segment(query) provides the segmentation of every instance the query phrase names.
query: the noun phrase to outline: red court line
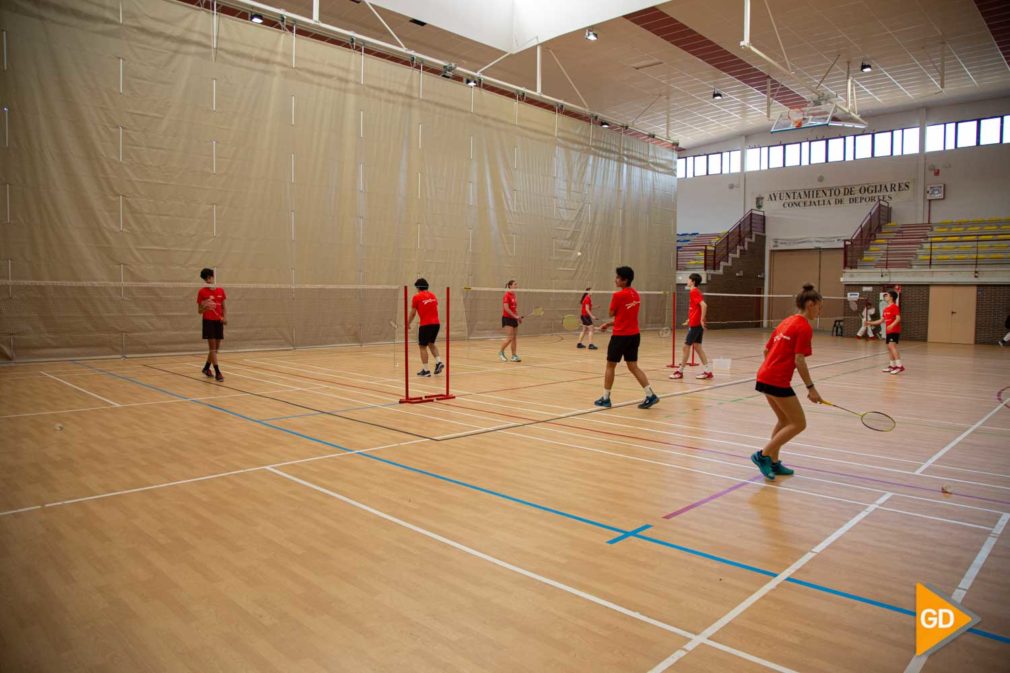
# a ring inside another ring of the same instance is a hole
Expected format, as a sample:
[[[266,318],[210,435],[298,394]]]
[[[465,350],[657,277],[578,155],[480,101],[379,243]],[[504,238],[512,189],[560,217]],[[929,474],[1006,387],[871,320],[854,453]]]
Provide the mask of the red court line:
[[[679,509],[663,516],[664,519],[671,519],[695,508],[719,498],[747,485],[758,480],[764,478],[761,476],[756,476],[744,482],[739,482],[729,487]]]

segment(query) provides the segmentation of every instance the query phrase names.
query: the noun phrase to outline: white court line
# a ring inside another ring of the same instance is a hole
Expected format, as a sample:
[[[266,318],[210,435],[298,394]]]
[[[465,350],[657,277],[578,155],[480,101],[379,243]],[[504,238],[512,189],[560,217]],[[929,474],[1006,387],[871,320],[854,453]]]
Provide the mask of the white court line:
[[[173,404],[190,401],[202,401],[249,396],[251,394],[242,392],[220,395],[186,398],[166,399],[135,403],[125,403],[112,407],[107,406],[34,412],[12,414],[0,416],[0,419],[16,418],[46,415],[74,413],[87,411],[106,410],[117,408],[124,409],[135,407],[152,405]],[[305,388],[297,388],[293,390],[316,391],[321,386],[314,386]],[[259,394],[290,392],[289,390],[265,391]]]
[[[400,526],[469,555],[491,563],[499,567],[567,593],[636,620],[689,639],[693,642],[701,637],[688,631],[666,623],[558,581],[525,569],[487,554],[357,501],[326,488],[273,468],[267,468],[274,474],[321,493],[394,524]],[[702,638],[699,642],[716,647],[721,650],[782,673],[794,673],[789,669],[769,661],[729,646],[708,642],[707,638]]]
[[[669,668],[703,642],[707,641],[717,632],[727,625],[751,606],[792,575],[871,513],[892,496],[889,492],[879,498],[791,565],[722,617],[692,639],[680,649],[655,666],[649,673],[661,673]]]
[[[822,499],[864,506],[868,503],[862,501],[839,497],[779,484],[774,485],[752,481],[752,477],[744,478],[688,467],[682,465],[643,458],[582,445],[536,437],[537,441],[601,454],[639,462],[673,468],[679,470],[748,484],[758,488],[773,488],[779,490]],[[957,525],[985,530],[989,530],[990,526],[971,523],[956,519],[951,519],[888,507],[883,507],[879,509],[899,514]],[[523,435],[510,431],[502,434],[531,439]],[[1000,515],[999,511],[980,508],[972,508]],[[875,493],[881,492],[880,490],[868,489]]]
[[[993,409],[981,419],[949,443],[920,466],[914,473],[920,474],[931,465],[952,449],[965,438],[1002,408],[1004,407],[1004,402],[999,402],[994,409]]]
[[[108,403],[109,404],[116,407],[121,406],[120,404],[111,400],[68,382],[63,379],[43,371],[42,374],[52,379],[62,383],[81,392]]]
[[[1004,514],[992,529],[990,534],[984,543],[955,590],[951,596],[954,601],[960,603],[970,588],[1007,524],[1010,514]],[[905,669],[903,673],[919,673],[930,656],[927,654],[913,657]]]
[[[427,441],[426,439],[415,439],[364,449],[349,451],[342,451],[301,459],[280,462],[248,468],[244,468],[186,479],[87,496],[0,512],[0,517],[28,511],[38,510],[113,497],[193,483],[284,466],[311,462],[326,459],[371,452],[379,450]]]

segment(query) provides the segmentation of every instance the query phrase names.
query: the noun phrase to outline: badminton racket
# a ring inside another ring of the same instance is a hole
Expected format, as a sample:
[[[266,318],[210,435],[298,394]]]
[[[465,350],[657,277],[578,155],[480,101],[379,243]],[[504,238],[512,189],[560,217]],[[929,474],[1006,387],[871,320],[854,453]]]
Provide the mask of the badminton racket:
[[[563,315],[562,324],[563,328],[568,331],[573,331],[578,330],[585,326],[582,322],[580,316],[573,314],[569,314],[564,316]],[[598,320],[598,319],[594,321],[594,326]],[[595,325],[597,329],[601,328],[597,325]]]
[[[822,399],[820,403],[837,408],[859,417],[864,426],[872,430],[880,432],[889,432],[895,429],[896,423],[892,417],[882,412],[877,411],[857,412],[833,403]]]
[[[669,326],[665,326],[660,329],[659,333],[662,338],[666,338],[672,335],[672,330]]]
[[[528,317],[532,316],[536,317],[543,316],[545,311],[543,307],[535,307],[529,312],[521,316],[523,320]]]

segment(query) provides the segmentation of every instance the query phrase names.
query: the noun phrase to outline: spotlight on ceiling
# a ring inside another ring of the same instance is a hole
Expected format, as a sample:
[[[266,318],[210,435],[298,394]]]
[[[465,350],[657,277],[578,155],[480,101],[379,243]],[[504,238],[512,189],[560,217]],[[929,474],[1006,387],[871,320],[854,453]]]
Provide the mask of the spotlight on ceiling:
[[[862,62],[860,68],[861,72],[865,72],[864,73],[872,71],[872,65],[868,62],[863,61],[865,62]]]
[[[253,23],[260,24],[264,23],[264,17],[260,14],[256,13],[250,15],[250,19]]]
[[[470,87],[476,87],[480,85],[480,80],[476,78],[470,78],[468,76],[465,80],[466,85]]]
[[[452,78],[453,74],[456,68],[456,64],[452,63],[445,63],[443,66],[441,77]]]
[[[597,41],[599,36],[597,32],[591,28],[587,28],[585,34],[585,39],[592,41]]]
[[[604,120],[600,121],[600,126],[603,128],[610,128],[610,123]]]
[[[712,99],[717,101],[721,100],[725,97],[724,96],[722,92],[718,90],[714,90],[712,94]]]

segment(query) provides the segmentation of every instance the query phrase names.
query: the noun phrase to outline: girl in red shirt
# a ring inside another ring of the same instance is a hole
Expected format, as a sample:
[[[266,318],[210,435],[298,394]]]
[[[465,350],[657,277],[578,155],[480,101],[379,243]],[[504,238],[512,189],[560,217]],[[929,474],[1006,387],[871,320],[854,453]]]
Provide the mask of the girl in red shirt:
[[[521,362],[521,358],[517,354],[517,329],[523,318],[517,313],[517,299],[513,291],[517,286],[517,281],[509,280],[506,286],[506,291],[503,298],[502,318],[501,322],[506,334],[506,338],[501,344],[499,355],[501,361]],[[511,358],[506,358],[505,349],[511,346]]]
[[[751,459],[767,480],[774,480],[776,475],[791,475],[795,471],[783,465],[779,458],[780,449],[787,442],[802,432],[806,426],[804,411],[791,386],[794,371],[798,371],[808,391],[808,400],[820,404],[821,398],[812,381],[805,360],[812,352],[811,342],[813,333],[811,322],[819,316],[822,308],[822,297],[811,284],[806,284],[796,297],[797,313],[781,322],[773,332],[765,346],[764,353],[765,359],[757,373],[755,389],[764,394],[777,419],[770,439],[763,449],[754,453]]]
[[[226,295],[223,289],[215,286],[215,274],[212,268],[203,268],[199,276],[208,286],[199,290],[197,298],[198,312],[203,315],[202,330],[202,335],[208,344],[208,356],[202,372],[208,377],[213,377],[219,382],[223,382],[224,378],[218,364],[218,351],[224,335],[224,327],[227,323],[225,304]],[[213,365],[214,374],[210,373]]]
[[[581,321],[583,326],[580,333],[577,344],[577,348],[586,348],[582,341],[588,334],[588,349],[592,350],[596,350],[597,348],[592,341],[594,330],[594,323],[595,317],[592,312],[592,299],[590,293],[592,287],[587,287],[580,301],[581,307]]]
[[[896,375],[906,370],[902,364],[898,350],[901,333],[901,320],[900,309],[897,303],[898,293],[893,290],[888,290],[885,295],[885,306],[881,319],[875,321],[867,322],[868,325],[883,325],[882,329],[885,333],[885,341],[889,352],[890,360],[888,367],[883,369],[884,373]]]

